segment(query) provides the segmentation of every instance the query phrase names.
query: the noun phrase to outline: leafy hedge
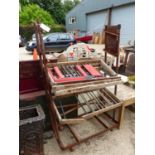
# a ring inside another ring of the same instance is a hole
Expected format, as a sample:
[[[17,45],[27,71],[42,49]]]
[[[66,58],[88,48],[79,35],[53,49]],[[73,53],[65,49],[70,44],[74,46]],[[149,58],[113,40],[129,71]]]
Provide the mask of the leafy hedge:
[[[27,40],[25,41],[27,41],[31,40],[32,36],[35,32],[34,27],[33,25],[26,26],[22,26],[22,24],[19,28],[19,34]],[[66,32],[65,26],[61,25],[52,25],[54,26],[50,26],[51,30],[50,33],[55,32]]]
[[[55,25],[51,26],[51,32],[66,32],[66,29],[64,25]]]
[[[20,25],[26,26],[34,23],[34,21],[38,20],[43,23],[50,26],[50,25],[54,25],[55,23],[54,19],[52,17],[49,13],[38,6],[39,5],[34,4],[30,4],[28,5],[23,7],[20,13],[19,14],[19,21]]]
[[[19,34],[27,40],[25,41],[31,40],[32,36],[32,34],[34,34],[35,33],[34,26],[32,25],[28,26],[20,26],[19,29]]]

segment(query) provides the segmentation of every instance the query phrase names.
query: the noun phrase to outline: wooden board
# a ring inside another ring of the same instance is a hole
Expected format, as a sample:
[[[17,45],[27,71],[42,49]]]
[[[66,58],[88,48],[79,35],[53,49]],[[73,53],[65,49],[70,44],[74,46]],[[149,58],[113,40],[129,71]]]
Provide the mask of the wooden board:
[[[120,56],[119,55],[119,46],[120,34],[120,30],[121,26],[119,25],[115,26],[105,26],[105,51],[110,54],[116,57]]]
[[[81,85],[79,84],[73,84],[69,86],[70,85],[66,86],[62,85],[63,86],[53,86],[52,93],[54,93],[54,96],[58,97],[59,96],[67,95],[72,94],[76,94],[81,92],[85,92],[88,91],[101,89],[105,87],[113,85],[120,84],[122,83],[120,79],[112,79],[114,80],[110,80],[104,81],[106,80],[102,81],[104,80],[100,81],[102,80],[98,81],[81,83]]]

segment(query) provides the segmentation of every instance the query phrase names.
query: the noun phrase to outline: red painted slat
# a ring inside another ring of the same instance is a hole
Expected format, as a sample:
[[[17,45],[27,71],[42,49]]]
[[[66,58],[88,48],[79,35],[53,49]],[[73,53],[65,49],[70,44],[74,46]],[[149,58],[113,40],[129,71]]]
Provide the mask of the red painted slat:
[[[58,83],[72,82],[81,81],[86,80],[86,77],[67,77],[69,78],[56,79],[55,77],[54,81]]]
[[[102,76],[92,65],[88,64],[87,64],[83,66],[85,67],[85,69],[93,76]]]
[[[84,76],[88,76],[87,75],[83,70],[80,65],[76,65],[76,67],[80,73]]]
[[[61,72],[57,66],[55,66],[54,69],[59,78],[64,78],[64,76]]]

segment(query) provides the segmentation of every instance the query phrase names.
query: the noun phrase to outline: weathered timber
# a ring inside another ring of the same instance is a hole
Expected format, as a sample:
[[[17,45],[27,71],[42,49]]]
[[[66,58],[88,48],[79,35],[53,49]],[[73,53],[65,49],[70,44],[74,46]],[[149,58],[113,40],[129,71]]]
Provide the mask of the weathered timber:
[[[104,69],[105,72],[111,76],[116,76],[116,72],[114,72],[102,59],[101,62],[101,68]]]
[[[95,90],[101,89],[105,87],[117,84],[121,84],[123,82],[119,81],[114,81],[110,82],[106,82],[97,84],[93,83],[95,84],[88,84],[84,86],[79,86],[81,87],[76,86],[71,88],[68,88],[63,90],[59,90],[54,92],[54,95],[58,97],[59,96],[61,96],[69,94],[78,94],[78,93],[90,91]]]
[[[117,76],[118,77],[113,77],[109,78],[102,80],[104,79],[93,81],[81,82],[77,83],[67,84],[63,85],[65,84],[61,85],[63,84],[58,85],[54,85],[52,86],[53,92],[60,90],[65,89],[72,87],[76,87],[79,86],[77,87],[88,85],[94,84],[98,84],[107,82],[111,83],[109,82],[114,82],[121,81],[121,78]]]
[[[91,63],[92,64],[99,65],[100,64],[100,60],[98,59],[93,59],[91,60],[83,60],[70,62],[70,61],[65,62],[51,63],[45,64],[47,65],[45,66],[50,68],[51,67],[65,65],[72,65],[83,64],[87,64]]]
[[[109,111],[118,107],[122,106],[123,103],[121,102],[119,103],[118,103],[114,105],[101,109],[97,111],[95,111],[93,112],[82,116],[82,118],[87,119],[91,118],[91,117],[99,115],[104,112]]]

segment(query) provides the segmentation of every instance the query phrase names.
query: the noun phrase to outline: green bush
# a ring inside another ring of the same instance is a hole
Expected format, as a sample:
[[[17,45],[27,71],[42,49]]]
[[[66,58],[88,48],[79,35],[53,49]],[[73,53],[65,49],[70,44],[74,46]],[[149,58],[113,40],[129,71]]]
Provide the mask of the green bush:
[[[20,13],[19,14],[19,21],[20,25],[25,26],[33,24],[36,20],[39,20],[40,22],[50,26],[55,24],[55,23],[52,17],[49,13],[38,6],[39,5],[34,4],[30,4],[28,5],[23,7]]]
[[[26,26],[20,26],[19,29],[19,34],[27,40],[25,41],[27,41],[31,40],[32,36],[35,32],[34,27],[34,25],[30,25]],[[66,32],[65,26],[61,25],[54,25],[49,27],[51,28],[51,29],[49,33],[56,32]]]
[[[20,26],[19,29],[19,34],[27,40],[25,41],[27,41],[31,40],[32,36],[32,34],[36,33],[35,32],[34,27],[33,25],[28,25],[30,26]]]
[[[64,25],[54,25],[52,26],[51,27],[51,31],[49,32],[66,32],[66,29]]]

